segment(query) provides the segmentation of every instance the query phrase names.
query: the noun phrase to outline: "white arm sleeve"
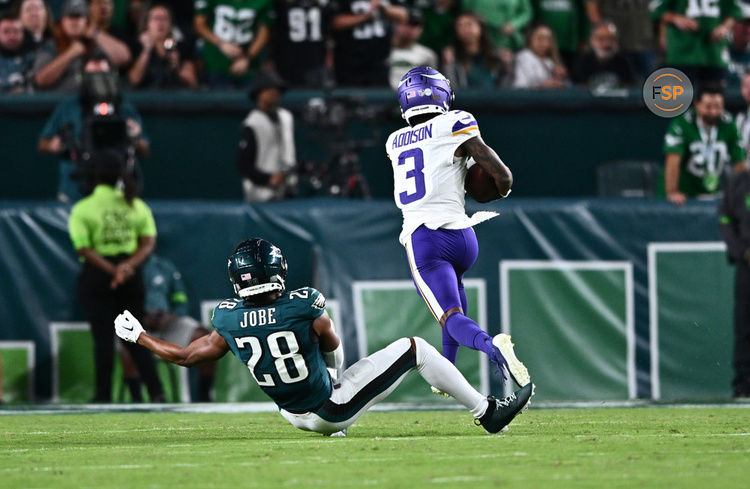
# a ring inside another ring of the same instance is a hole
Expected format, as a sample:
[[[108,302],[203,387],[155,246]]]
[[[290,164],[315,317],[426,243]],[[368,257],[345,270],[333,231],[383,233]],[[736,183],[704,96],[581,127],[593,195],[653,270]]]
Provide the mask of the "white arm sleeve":
[[[344,355],[343,346],[341,341],[334,351],[330,352],[322,352],[323,357],[327,367],[334,369],[339,370],[343,364],[344,359]]]

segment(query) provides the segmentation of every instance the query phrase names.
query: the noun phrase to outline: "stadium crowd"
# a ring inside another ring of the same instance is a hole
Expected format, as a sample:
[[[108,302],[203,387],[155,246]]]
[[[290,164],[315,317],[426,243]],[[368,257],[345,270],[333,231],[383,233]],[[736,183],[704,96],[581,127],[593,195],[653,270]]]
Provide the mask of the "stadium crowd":
[[[150,3],[144,0],[1,0],[0,5],[0,92],[11,93],[46,91],[74,91],[81,82],[80,73],[87,57],[104,55],[119,71],[124,82],[132,89],[247,88],[262,70],[274,69],[293,87],[353,86],[393,87],[410,67],[424,64],[437,65],[459,88],[558,88],[579,85],[597,92],[633,87],[661,64],[679,67],[695,79],[736,80],[750,64],[750,4],[739,0],[702,1],[647,0],[240,0],[160,0]]]

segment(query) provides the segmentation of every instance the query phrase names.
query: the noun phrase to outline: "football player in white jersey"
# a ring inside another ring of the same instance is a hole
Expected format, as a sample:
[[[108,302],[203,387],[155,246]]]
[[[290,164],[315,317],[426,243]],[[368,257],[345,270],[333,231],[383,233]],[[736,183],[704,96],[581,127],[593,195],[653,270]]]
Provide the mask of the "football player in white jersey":
[[[436,69],[423,66],[410,70],[402,77],[398,90],[398,98],[403,117],[409,125],[391,134],[386,143],[386,151],[392,164],[394,179],[394,199],[403,214],[403,228],[399,238],[406,251],[412,276],[419,293],[436,319],[443,328],[443,355],[454,364],[460,345],[485,352],[504,377],[504,368],[520,387],[531,382],[527,369],[516,357],[508,335],[500,334],[492,338],[467,316],[467,301],[462,279],[464,274],[474,263],[478,254],[478,244],[472,226],[494,214],[482,213],[484,218],[469,218],[464,211],[465,197],[464,182],[470,158],[492,177],[501,199],[508,196],[513,181],[511,172],[494,151],[482,140],[477,122],[470,112],[451,110],[454,97],[449,81]]]

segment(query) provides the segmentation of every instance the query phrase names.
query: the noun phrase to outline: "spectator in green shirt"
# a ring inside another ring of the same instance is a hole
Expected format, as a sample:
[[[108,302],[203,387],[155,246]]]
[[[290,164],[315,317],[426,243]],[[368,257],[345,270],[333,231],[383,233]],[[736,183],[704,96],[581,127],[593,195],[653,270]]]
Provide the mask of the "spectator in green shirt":
[[[424,18],[423,32],[418,42],[432,50],[440,56],[444,49],[450,47],[454,38],[454,22],[460,11],[460,4],[459,0],[414,0],[414,7],[420,9]]]
[[[113,320],[125,308],[136,316],[143,319],[145,294],[141,265],[155,248],[156,228],[150,209],[142,200],[136,197],[137,188],[131,173],[127,172],[124,158],[116,150],[101,150],[91,155],[88,178],[95,184],[92,194],[82,199],[72,208],[68,224],[70,237],[74,248],[83,262],[78,282],[78,295],[86,311],[94,342],[96,388],[94,402],[110,402],[114,353]],[[147,386],[152,402],[164,401],[164,393],[157,376],[153,357],[146,351],[124,343]],[[122,182],[125,191],[118,190],[118,182]]]
[[[497,51],[490,40],[485,27],[480,17],[472,12],[464,12],[456,20],[455,24],[456,36],[452,48],[444,50],[444,68],[446,76],[450,79],[453,86],[464,88],[491,88],[500,84],[508,72],[507,68],[498,56]]]
[[[489,36],[495,46],[513,51],[519,51],[524,46],[523,31],[532,19],[533,13],[530,0],[463,0],[462,5],[463,9],[476,13],[483,19],[488,27]]]
[[[735,0],[654,0],[650,6],[653,18],[662,22],[666,27],[666,65],[680,69],[695,83],[701,81],[725,81],[729,60],[729,47],[728,38],[735,21],[741,14]]]
[[[195,0],[195,16],[194,27],[196,32],[204,41],[202,52],[204,68],[208,85],[213,88],[236,88],[249,86],[253,74],[257,69],[258,57],[270,38],[270,14],[273,7],[272,0]]]
[[[716,194],[731,168],[736,172],[744,168],[745,154],[737,128],[729,114],[724,111],[724,95],[719,85],[702,83],[695,98],[694,106],[682,115],[673,119],[669,126],[664,140],[665,168],[664,178],[666,198],[675,205],[683,205],[689,197]]]
[[[591,25],[597,25],[606,20],[612,22],[618,29],[621,52],[635,70],[638,77],[644,81],[656,68],[656,47],[654,31],[654,23],[651,18],[649,7],[650,0],[586,0],[586,11]]]
[[[570,71],[574,67],[578,51],[586,39],[587,24],[583,0],[533,0],[534,18],[537,23],[544,23],[551,29],[554,34],[559,52],[566,69]]]

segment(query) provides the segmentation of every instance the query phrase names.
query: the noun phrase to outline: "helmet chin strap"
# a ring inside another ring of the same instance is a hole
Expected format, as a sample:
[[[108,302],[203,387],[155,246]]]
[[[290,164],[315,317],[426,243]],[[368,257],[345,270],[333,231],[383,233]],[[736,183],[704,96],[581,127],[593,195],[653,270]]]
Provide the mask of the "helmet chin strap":
[[[436,113],[443,114],[449,112],[446,108],[436,105],[422,105],[422,106],[410,108],[405,112],[402,107],[401,112],[402,118],[408,122],[409,118],[419,115],[432,113]]]
[[[277,283],[267,283],[241,289],[240,289],[238,284],[234,284],[235,292],[242,298],[246,298],[251,296],[256,295],[262,294],[274,291],[283,291],[285,287],[281,284]]]

